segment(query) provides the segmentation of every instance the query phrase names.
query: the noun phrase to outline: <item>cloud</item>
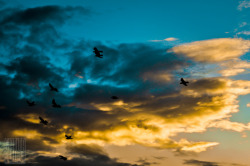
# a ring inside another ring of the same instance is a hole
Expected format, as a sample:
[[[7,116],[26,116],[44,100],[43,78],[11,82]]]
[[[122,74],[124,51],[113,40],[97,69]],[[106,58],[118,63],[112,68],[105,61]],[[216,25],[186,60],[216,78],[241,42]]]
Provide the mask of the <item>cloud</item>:
[[[189,165],[204,166],[219,166],[219,164],[215,162],[202,161],[198,160],[190,159],[192,160],[185,160],[184,164]]]
[[[159,42],[168,41],[169,42],[179,40],[178,38],[170,37],[162,40],[149,40],[152,42]]]
[[[249,8],[250,6],[250,1],[246,0],[242,0],[244,1],[240,1],[237,9],[241,11],[243,8]]]
[[[209,62],[207,63],[220,62],[232,59],[237,58],[243,55],[247,52],[250,47],[250,43],[249,40],[246,40],[238,38],[220,38],[218,39],[214,39],[194,42],[178,46],[172,48],[171,51],[172,51],[177,54],[184,55],[198,62]]]
[[[245,165],[235,163],[219,162],[212,162],[199,160],[191,159],[187,159],[189,160],[184,160],[184,163],[182,163],[187,165],[202,166],[247,166]]]
[[[223,69],[218,72],[221,73],[222,76],[232,76],[237,75],[246,71],[246,69],[249,69],[250,67],[250,63],[245,61],[243,61],[239,59],[233,59],[235,60],[231,60],[223,62],[220,63],[220,67],[223,68]]]
[[[237,35],[242,35],[240,34],[246,35],[250,35],[250,31],[240,31],[242,32],[238,32]]]
[[[73,166],[71,165],[78,166],[86,165],[91,166],[97,166],[95,165],[102,166],[141,166],[143,165],[132,164],[119,162],[114,159],[112,159],[107,156],[103,155],[94,156],[90,158],[73,158],[69,160],[65,161],[62,160],[58,157],[44,156],[40,156],[36,155],[35,158],[31,159],[26,162],[26,164],[21,164],[24,166],[28,166],[32,165],[37,166],[52,166],[56,165],[67,166]],[[2,166],[6,166],[9,164],[5,164],[1,162],[0,163]],[[12,165],[15,166],[15,164]]]
[[[142,77],[144,77],[142,78],[146,81],[148,80],[160,83],[166,83],[171,81],[172,79],[172,75],[168,73],[163,71],[158,71],[160,72],[155,73],[157,72],[145,72]]]
[[[210,127],[214,127],[222,129],[231,130],[235,131],[240,132],[247,130],[250,130],[250,123],[247,124],[247,125],[237,122],[232,122],[228,120],[221,120],[223,121],[214,122],[214,123],[210,125]]]
[[[84,144],[78,144],[74,146],[70,145],[69,144],[66,148],[70,153],[74,153],[87,156],[105,155],[106,155],[106,154],[100,146],[92,144],[88,145]]]
[[[168,41],[175,41],[179,39],[172,37],[170,37],[163,40]]]
[[[140,165],[146,166],[155,165],[156,164],[160,164],[156,162],[149,162],[146,158],[144,159],[141,158],[137,161],[135,161],[142,164]]]
[[[69,7],[49,6],[43,6],[41,7],[30,8],[23,10],[13,10],[12,14],[5,17],[0,23],[2,25],[10,24],[11,23],[28,25],[35,24],[42,24],[50,22],[51,23],[58,23],[62,24],[63,23],[68,19],[73,16],[74,13],[89,14],[89,10],[86,9],[82,7]]]

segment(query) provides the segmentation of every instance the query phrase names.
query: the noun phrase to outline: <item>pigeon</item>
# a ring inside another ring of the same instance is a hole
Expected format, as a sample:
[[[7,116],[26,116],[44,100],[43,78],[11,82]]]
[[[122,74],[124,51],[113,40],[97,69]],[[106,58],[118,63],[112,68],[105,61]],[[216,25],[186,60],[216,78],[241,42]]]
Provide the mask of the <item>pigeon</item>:
[[[59,155],[59,158],[65,161],[67,160],[67,157],[65,157],[61,155]]]
[[[55,99],[53,99],[52,102],[52,107],[59,108],[61,108],[61,105],[58,105],[55,101]]]
[[[44,123],[42,124],[47,125],[48,123],[49,122],[43,119],[43,118],[39,116],[40,122],[40,123]]]
[[[49,83],[49,85],[51,89],[51,91],[55,91],[58,92],[58,89],[54,87],[53,87],[51,83]]]
[[[35,104],[35,102],[34,101],[30,102],[31,101],[27,100],[26,101],[29,106],[34,106]]]
[[[111,99],[118,99],[120,98],[116,96],[112,96]]]
[[[73,139],[72,136],[65,135],[66,139]]]
[[[180,82],[181,80],[180,84],[182,84],[186,86],[187,86],[189,82],[184,80],[182,77],[181,79]]]

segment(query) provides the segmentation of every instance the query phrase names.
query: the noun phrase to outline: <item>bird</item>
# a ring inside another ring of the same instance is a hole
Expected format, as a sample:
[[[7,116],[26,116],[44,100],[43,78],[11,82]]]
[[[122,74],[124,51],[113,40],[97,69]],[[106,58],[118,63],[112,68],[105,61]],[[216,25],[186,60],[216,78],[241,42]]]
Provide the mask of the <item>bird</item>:
[[[184,80],[182,77],[181,79],[180,82],[181,80],[180,84],[182,84],[186,86],[187,86],[189,82]]]
[[[95,47],[94,46],[94,51],[92,52],[94,52],[96,57],[103,58],[103,55],[99,53],[102,53],[104,51],[100,51]]]
[[[49,83],[49,85],[51,89],[49,90],[54,91],[58,92],[58,89],[54,87],[53,87],[51,83]]]
[[[65,135],[66,139],[73,139],[72,136]]]
[[[59,158],[65,161],[67,160],[67,157],[65,157],[61,155],[59,155]]]
[[[34,101],[30,102],[31,101],[27,100],[26,101],[29,106],[34,106],[35,104],[35,102]]]
[[[39,116],[40,122],[40,123],[44,123],[42,124],[47,125],[48,123],[49,122],[43,119],[43,118]]]
[[[61,108],[61,105],[58,105],[55,101],[55,99],[53,99],[52,102],[52,107],[59,108]]]
[[[119,97],[115,96],[111,96],[111,99],[119,99]]]

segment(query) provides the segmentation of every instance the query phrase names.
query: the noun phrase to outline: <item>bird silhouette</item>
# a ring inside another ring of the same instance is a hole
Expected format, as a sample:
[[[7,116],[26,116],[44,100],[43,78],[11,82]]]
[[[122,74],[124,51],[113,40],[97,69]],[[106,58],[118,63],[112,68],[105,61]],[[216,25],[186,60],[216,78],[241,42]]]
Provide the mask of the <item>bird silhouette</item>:
[[[59,158],[65,161],[67,160],[67,157],[65,157],[61,155],[59,155]]]
[[[34,106],[35,104],[35,102],[34,101],[30,102],[31,101],[27,100],[26,101],[29,106]]]
[[[100,51],[95,47],[94,46],[94,51],[92,52],[94,52],[96,57],[103,58],[103,55],[99,53],[102,53],[104,51]]]
[[[39,116],[40,122],[41,123],[45,125],[49,124],[47,123],[49,122],[43,119],[43,118]]]
[[[66,139],[73,139],[72,136],[65,135]]]
[[[115,96],[111,96],[111,99],[119,99],[119,97]]]
[[[54,87],[53,87],[51,83],[49,83],[49,85],[51,89],[49,90],[54,91],[58,92],[58,89]]]
[[[58,105],[55,101],[55,99],[53,99],[52,102],[52,107],[59,108],[61,108],[61,105]]]
[[[182,84],[186,86],[187,86],[189,82],[184,80],[182,77],[181,79],[180,82],[181,80],[180,84]]]

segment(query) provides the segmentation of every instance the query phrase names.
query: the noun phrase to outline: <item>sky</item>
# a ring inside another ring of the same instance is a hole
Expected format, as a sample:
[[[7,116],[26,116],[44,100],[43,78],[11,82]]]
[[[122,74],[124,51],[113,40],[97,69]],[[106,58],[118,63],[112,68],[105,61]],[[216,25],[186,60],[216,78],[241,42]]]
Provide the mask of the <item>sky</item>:
[[[250,116],[250,59],[249,55],[250,43],[250,1],[225,0],[215,1],[181,0],[177,1],[163,0],[49,0],[16,0],[6,1],[0,0],[0,158],[0,165],[6,166],[6,138],[24,138],[26,142],[25,166],[48,166],[52,165],[75,166],[200,166],[250,166],[249,156]],[[103,58],[97,58],[93,52],[94,47],[103,52]],[[62,108],[51,107],[53,98]],[[189,82],[187,87],[180,83],[181,77]],[[49,82],[58,89],[58,92],[50,90]],[[39,116],[48,121],[47,125],[40,123]],[[35,102],[35,106],[29,106],[26,100]],[[61,160],[58,155],[67,156],[67,161]],[[70,135],[74,139],[66,139],[64,135]],[[112,99],[111,96],[118,96],[119,99]]]

